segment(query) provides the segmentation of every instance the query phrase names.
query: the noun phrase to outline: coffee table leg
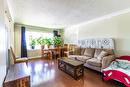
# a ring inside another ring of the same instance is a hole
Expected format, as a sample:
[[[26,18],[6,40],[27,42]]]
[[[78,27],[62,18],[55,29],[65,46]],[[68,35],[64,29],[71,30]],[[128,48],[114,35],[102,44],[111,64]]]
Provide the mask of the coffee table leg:
[[[82,66],[82,78],[84,75],[84,66]]]
[[[60,70],[60,60],[58,58],[58,67]]]
[[[74,74],[75,72],[74,77],[76,80],[80,77],[82,76],[83,78],[84,74],[84,66],[82,64],[82,66],[75,68]],[[78,76],[78,74],[79,74],[79,75]]]
[[[77,80],[77,68],[74,68],[74,79]]]

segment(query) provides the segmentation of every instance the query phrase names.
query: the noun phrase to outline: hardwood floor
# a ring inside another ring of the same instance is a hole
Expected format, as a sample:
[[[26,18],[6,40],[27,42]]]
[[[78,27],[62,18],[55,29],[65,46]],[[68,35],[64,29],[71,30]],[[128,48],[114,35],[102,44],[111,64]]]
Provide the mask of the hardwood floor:
[[[29,62],[28,67],[29,70],[31,75],[31,83],[32,87],[125,87],[124,85],[118,82],[112,80],[110,81],[102,81],[101,76],[101,74],[95,71],[89,69],[85,69],[84,73],[84,77],[80,78],[82,79],[76,80],[75,80],[67,74],[62,71],[59,70],[57,66],[57,61],[55,60],[49,61],[51,60],[44,60],[38,59],[40,60],[33,60]]]

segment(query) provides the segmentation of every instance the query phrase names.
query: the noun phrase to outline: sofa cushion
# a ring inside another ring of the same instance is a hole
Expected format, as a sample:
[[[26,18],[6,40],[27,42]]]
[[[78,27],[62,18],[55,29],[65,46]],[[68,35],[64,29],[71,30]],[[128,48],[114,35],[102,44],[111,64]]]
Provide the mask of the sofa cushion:
[[[82,56],[77,56],[76,59],[83,62],[87,62],[85,61],[91,58],[92,57],[86,57],[88,56],[80,55]]]
[[[98,67],[101,67],[101,61],[96,58],[90,58],[92,59],[88,59],[86,62],[87,64]]]
[[[85,55],[89,57],[93,57],[95,49],[93,48],[86,48],[84,52],[84,56]]]
[[[107,52],[102,50],[98,56],[97,57],[98,60],[103,60],[101,59],[109,54]]]
[[[83,55],[84,54],[85,48],[80,48],[81,50],[81,55]]]
[[[68,58],[73,59],[75,60],[77,56],[78,58],[78,55],[68,55]]]
[[[94,57],[99,57],[97,56],[101,53],[102,49],[95,49]]]

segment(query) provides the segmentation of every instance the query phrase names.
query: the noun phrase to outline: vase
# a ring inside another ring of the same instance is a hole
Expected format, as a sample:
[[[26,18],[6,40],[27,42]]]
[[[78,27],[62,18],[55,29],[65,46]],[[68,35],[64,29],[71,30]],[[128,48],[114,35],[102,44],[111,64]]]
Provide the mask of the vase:
[[[35,49],[35,45],[30,47],[32,48],[30,49]]]

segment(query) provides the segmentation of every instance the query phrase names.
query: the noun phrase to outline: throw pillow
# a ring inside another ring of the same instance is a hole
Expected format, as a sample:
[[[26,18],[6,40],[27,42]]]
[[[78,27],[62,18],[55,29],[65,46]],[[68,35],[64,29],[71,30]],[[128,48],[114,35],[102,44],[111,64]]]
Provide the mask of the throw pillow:
[[[86,48],[84,52],[84,55],[89,57],[93,57],[95,49],[93,48]]]
[[[81,48],[81,55],[83,55],[85,50],[85,48]]]
[[[102,51],[104,50],[97,48],[95,50],[94,56],[96,59],[101,52]]]
[[[97,57],[97,59],[102,60],[102,58],[108,54],[106,51],[101,51],[101,52]]]

